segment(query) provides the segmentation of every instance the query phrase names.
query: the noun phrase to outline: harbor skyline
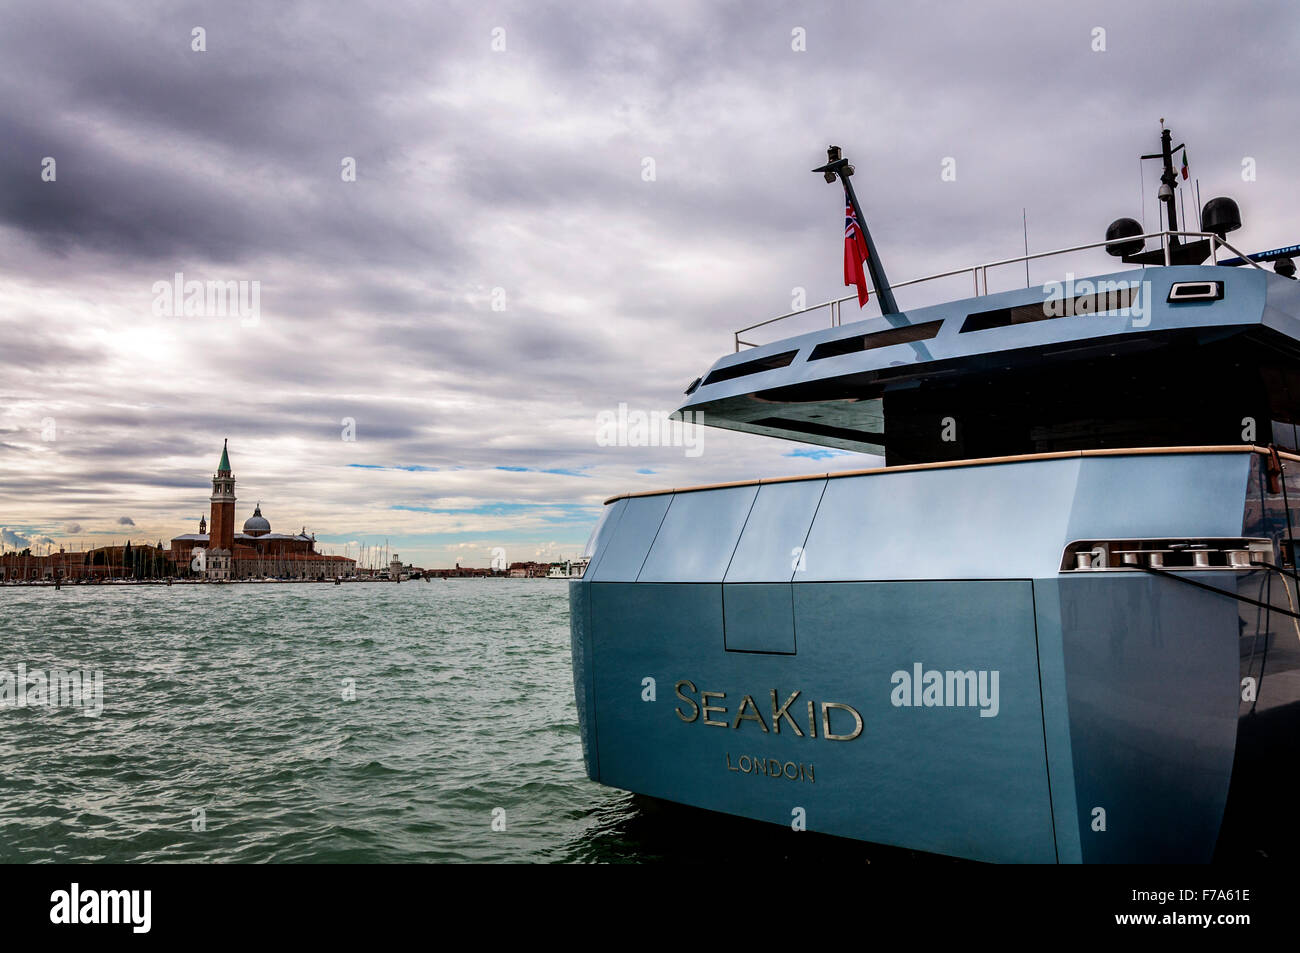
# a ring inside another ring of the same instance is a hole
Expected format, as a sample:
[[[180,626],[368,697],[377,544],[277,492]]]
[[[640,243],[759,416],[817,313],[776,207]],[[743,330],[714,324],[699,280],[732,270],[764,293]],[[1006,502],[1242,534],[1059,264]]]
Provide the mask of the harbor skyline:
[[[262,511],[262,501],[241,504],[235,492],[237,485],[229,455],[228,441],[224,441],[211,488],[210,509],[201,515],[196,526],[160,537],[152,544],[140,532],[151,525],[147,519],[138,524],[133,518],[117,524],[126,535],[118,540],[112,529],[96,532],[79,525],[67,528],[79,531],[76,540],[45,537],[29,540],[7,529],[0,540],[0,580],[14,580],[80,576],[109,578],[131,574],[132,532],[137,556],[133,569],[144,579],[188,574],[184,567],[197,563],[204,564],[196,576],[217,580],[259,579],[286,573],[292,577],[317,578],[351,577],[358,570],[387,573],[391,562],[399,560],[400,552],[392,547],[390,538],[364,534],[337,547],[319,544],[317,533],[304,524],[299,531],[275,529]],[[496,546],[487,552],[487,568],[500,570],[505,563],[504,547]],[[473,559],[458,559],[454,566],[427,567],[443,571],[475,566]],[[73,570],[71,557],[87,554],[86,566]],[[147,571],[139,564],[141,551],[149,554]],[[30,565],[12,557],[36,557]],[[107,541],[94,539],[97,534],[115,536]],[[240,511],[248,511],[248,517],[240,523]]]

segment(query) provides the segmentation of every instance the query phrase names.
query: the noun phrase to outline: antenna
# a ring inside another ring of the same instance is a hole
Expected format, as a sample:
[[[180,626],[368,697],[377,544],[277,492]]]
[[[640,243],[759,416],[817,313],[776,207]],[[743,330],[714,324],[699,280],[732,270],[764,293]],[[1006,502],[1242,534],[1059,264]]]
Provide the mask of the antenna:
[[[1137,240],[1135,236],[1146,234],[1145,213],[1145,176],[1140,172],[1142,191],[1142,224],[1130,218],[1117,219],[1107,230],[1107,239],[1132,239],[1107,245],[1107,252],[1130,264],[1151,265],[1176,265],[1199,264],[1211,254],[1211,239],[1198,239],[1185,242],[1176,234],[1179,230],[1178,213],[1180,199],[1177,195],[1178,177],[1174,170],[1173,153],[1186,147],[1184,142],[1173,146],[1171,133],[1161,116],[1161,148],[1159,152],[1140,156],[1140,163],[1150,159],[1161,159],[1162,169],[1156,208],[1160,247],[1152,251],[1143,251],[1144,240]],[[1221,214],[1226,218],[1235,216],[1235,205],[1230,216],[1226,205]],[[1226,230],[1239,226],[1230,224]],[[1182,202],[1185,217],[1185,197]]]
[[[1144,235],[1147,231],[1145,213],[1145,198],[1144,167],[1140,158],[1139,160],[1142,216],[1142,232]]]
[[[1029,270],[1027,230],[1027,209],[1022,206],[1022,223],[1024,231],[1024,252],[1025,256],[1026,288],[1030,288],[1030,275]]]

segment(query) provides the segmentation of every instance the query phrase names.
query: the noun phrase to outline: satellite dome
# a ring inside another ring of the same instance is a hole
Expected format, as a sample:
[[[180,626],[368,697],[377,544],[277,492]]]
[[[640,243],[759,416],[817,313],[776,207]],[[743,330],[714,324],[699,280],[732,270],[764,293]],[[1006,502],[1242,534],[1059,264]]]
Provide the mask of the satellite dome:
[[[1216,197],[1207,201],[1202,212],[1202,231],[1215,233],[1221,239],[1229,232],[1240,228],[1242,223],[1239,209],[1236,202],[1230,198],[1224,197]]]
[[[243,531],[246,535],[255,536],[259,536],[264,535],[270,532],[270,524],[261,514],[259,502],[255,508],[253,515],[244,522]]]
[[[1134,219],[1125,217],[1115,220],[1106,230],[1106,253],[1116,257],[1132,256],[1139,254],[1143,251],[1145,241],[1135,237],[1144,234],[1141,224]]]

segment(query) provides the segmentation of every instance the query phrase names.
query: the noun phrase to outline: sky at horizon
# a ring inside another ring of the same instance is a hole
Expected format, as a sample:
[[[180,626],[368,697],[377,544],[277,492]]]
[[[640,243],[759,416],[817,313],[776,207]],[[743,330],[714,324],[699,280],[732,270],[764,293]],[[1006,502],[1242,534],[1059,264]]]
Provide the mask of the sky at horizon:
[[[1286,4],[1149,3],[813,4],[288,3],[18,2],[0,8],[0,545],[80,546],[165,540],[196,530],[227,437],[242,524],[259,502],[274,531],[313,531],[327,553],[385,544],[417,566],[487,565],[496,546],[512,561],[578,556],[606,498],[627,491],[872,466],[878,458],[704,427],[689,446],[609,445],[601,415],[672,412],[688,383],[732,348],[732,331],[807,303],[843,296],[841,196],[810,172],[832,141],[845,147],[880,255],[894,281],[1021,253],[1023,207],[1032,251],[1099,240],[1115,217],[1155,218],[1155,173],[1148,167],[1143,196],[1137,155],[1157,149],[1161,116],[1183,141],[1203,199],[1226,193],[1241,203],[1247,251],[1294,243],[1296,124],[1290,115],[1297,16]],[[235,283],[249,309],[241,317],[175,300],[176,281]],[[1076,262],[1080,275],[1111,268],[1101,252]],[[1035,284],[1062,276],[1035,264]]]

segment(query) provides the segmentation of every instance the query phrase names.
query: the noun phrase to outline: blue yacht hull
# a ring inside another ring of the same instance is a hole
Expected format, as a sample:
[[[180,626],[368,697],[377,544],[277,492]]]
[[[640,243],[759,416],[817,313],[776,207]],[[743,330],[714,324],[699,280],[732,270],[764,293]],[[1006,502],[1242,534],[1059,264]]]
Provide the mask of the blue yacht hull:
[[[1263,813],[1272,800],[1247,785],[1265,783],[1271,757],[1293,758],[1300,699],[1300,631],[1292,618],[1171,579],[1136,571],[1077,571],[1066,547],[1080,540],[1255,538],[1280,546],[1288,534],[1286,502],[1267,477],[1268,456],[1250,446],[1152,451],[1079,451],[996,461],[907,467],[623,497],[608,504],[585,577],[570,584],[575,688],[587,773],[603,784],[692,806],[882,844],[992,862],[1204,862],[1214,858],[1226,820],[1245,841],[1278,833]],[[1178,571],[1182,577],[1283,608],[1293,599],[1275,572],[1225,567]],[[1286,480],[1286,491],[1300,502],[1300,482]]]

